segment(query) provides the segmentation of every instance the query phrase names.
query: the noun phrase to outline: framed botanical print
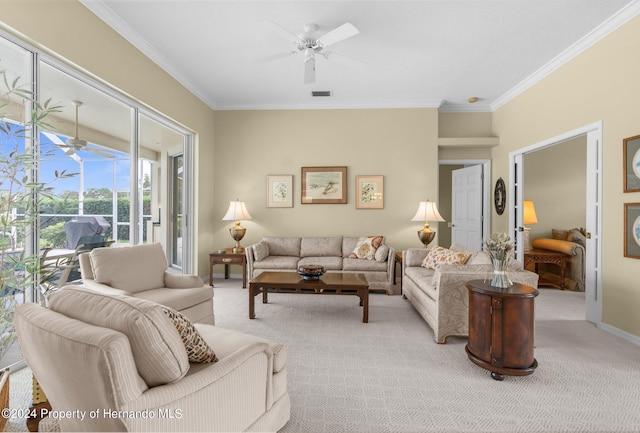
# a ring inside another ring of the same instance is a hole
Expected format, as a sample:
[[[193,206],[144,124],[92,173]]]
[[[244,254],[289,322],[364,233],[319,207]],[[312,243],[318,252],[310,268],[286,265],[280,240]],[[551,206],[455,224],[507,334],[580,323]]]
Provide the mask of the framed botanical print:
[[[347,203],[347,166],[336,166],[334,167],[302,167],[301,178],[301,182],[302,186],[301,191],[301,200],[302,204],[320,203],[333,204],[342,204]]]
[[[267,208],[288,207],[293,207],[293,175],[267,175]]]
[[[623,140],[623,155],[624,161],[623,165],[624,181],[624,192],[636,192],[640,191],[640,135],[632,137]]]
[[[384,209],[384,177],[381,175],[375,175],[373,176],[356,176],[356,208],[361,209]]]
[[[632,258],[640,259],[640,203],[624,203],[624,256]]]

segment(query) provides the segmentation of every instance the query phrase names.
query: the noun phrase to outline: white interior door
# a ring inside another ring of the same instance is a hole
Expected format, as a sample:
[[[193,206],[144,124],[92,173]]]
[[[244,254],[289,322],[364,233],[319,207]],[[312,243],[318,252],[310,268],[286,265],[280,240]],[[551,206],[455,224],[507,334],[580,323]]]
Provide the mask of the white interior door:
[[[602,230],[602,130],[602,120],[530,146],[510,153],[510,189],[512,200],[509,209],[510,227],[514,230],[514,234],[517,240],[516,251],[518,260],[523,261],[523,250],[517,246],[522,244],[522,232],[518,229],[523,226],[522,201],[521,193],[524,187],[523,178],[523,155],[527,153],[587,134],[587,166],[586,229],[589,234],[587,241],[585,263],[585,319],[601,327],[602,315],[602,278],[601,274],[602,258],[602,247],[600,238]]]
[[[452,244],[459,244],[474,250],[481,250],[483,239],[483,165],[475,165],[452,171]]]

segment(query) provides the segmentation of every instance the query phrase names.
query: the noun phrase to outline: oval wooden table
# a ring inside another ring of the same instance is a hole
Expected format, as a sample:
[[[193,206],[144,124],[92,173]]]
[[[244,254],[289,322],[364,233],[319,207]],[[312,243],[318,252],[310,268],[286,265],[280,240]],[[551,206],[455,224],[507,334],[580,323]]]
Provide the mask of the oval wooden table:
[[[490,286],[489,282],[482,280],[473,280],[466,283],[469,293],[469,339],[465,349],[470,360],[479,366],[491,371],[491,377],[496,380],[504,380],[504,375],[519,376],[532,374],[538,364],[534,356],[534,299],[538,294],[538,290],[528,285],[514,283],[508,288],[503,289]]]

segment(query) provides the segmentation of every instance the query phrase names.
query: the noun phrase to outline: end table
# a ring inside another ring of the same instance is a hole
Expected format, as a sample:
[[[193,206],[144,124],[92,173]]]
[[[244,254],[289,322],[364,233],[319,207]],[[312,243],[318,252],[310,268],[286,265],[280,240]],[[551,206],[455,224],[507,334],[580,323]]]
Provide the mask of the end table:
[[[561,290],[564,290],[565,286],[565,272],[567,265],[567,255],[561,252],[557,252],[548,250],[536,249],[532,249],[524,253],[524,265],[525,269],[529,264],[534,264],[535,273],[539,274],[538,265],[540,263],[547,263],[556,265],[560,268],[561,276],[560,283],[559,285],[547,280],[539,279],[538,286],[547,285],[557,287]]]
[[[532,374],[538,364],[534,356],[534,299],[538,294],[537,288],[514,282],[508,289],[497,288],[482,280],[473,280],[466,283],[469,294],[469,334],[468,343],[465,349],[469,359],[477,365],[491,372],[491,377],[496,380],[504,380],[504,375],[521,376]]]
[[[233,264],[242,265],[243,283],[243,288],[247,288],[247,282],[246,257],[244,252],[240,253],[234,253],[232,248],[227,248],[224,253],[218,252],[213,252],[209,254],[210,264],[210,273],[209,278],[211,287],[213,287],[213,266],[216,264],[223,264],[225,267],[225,279],[229,279],[229,265]]]

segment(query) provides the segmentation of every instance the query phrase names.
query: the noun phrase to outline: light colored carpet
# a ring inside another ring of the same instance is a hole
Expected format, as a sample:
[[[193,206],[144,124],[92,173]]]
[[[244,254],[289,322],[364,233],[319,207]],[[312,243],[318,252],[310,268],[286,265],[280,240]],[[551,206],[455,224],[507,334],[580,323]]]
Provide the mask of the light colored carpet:
[[[290,421],[281,432],[593,432],[640,431],[640,348],[603,331],[584,321],[584,294],[543,289],[536,300],[536,358],[540,366],[530,377],[506,377],[502,382],[492,380],[488,372],[469,361],[464,350],[466,339],[453,337],[445,346],[436,344],[431,330],[408,302],[399,296],[370,295],[369,324],[362,323],[362,311],[357,297],[272,294],[266,306],[256,297],[256,320],[248,320],[248,294],[239,281],[215,279],[215,319],[218,326],[234,329],[286,343],[289,350],[289,385],[292,407]],[[12,424],[11,431],[25,431]]]

